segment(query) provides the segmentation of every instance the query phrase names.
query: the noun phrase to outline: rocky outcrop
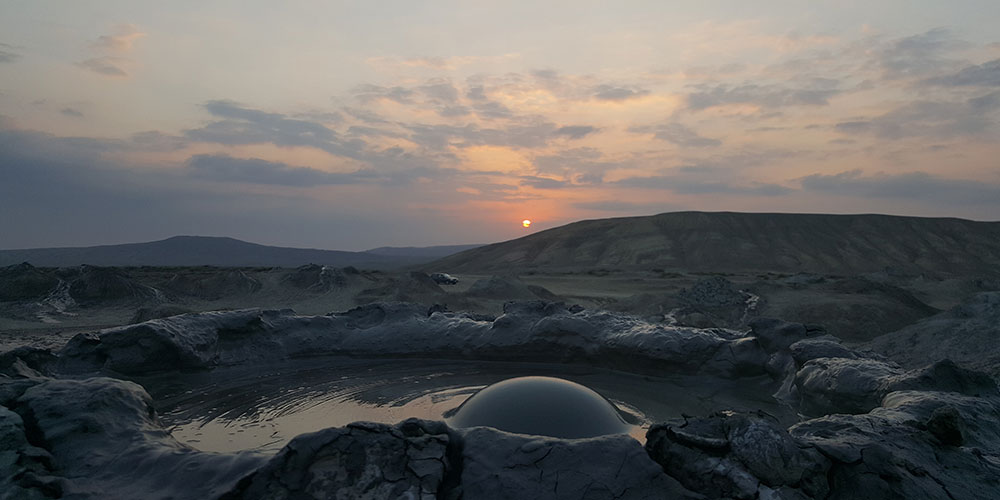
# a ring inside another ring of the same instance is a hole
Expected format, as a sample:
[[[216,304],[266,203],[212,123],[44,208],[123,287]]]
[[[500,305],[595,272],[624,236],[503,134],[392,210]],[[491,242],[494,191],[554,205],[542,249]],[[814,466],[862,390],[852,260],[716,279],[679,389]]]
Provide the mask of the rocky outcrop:
[[[760,315],[782,318],[794,322],[822,324],[830,334],[848,342],[862,342],[899,329],[939,312],[939,310],[921,301],[908,290],[886,283],[881,283],[865,277],[846,277],[832,276],[822,277],[797,276],[783,279],[764,279],[753,284],[751,288],[762,297]]]
[[[686,487],[709,498],[764,499],[939,499],[943,500],[993,498],[1000,489],[1000,408],[996,398],[981,398],[950,392],[924,391],[898,391],[887,394],[879,407],[868,413],[856,415],[834,414],[796,424],[786,432],[765,415],[724,412],[704,418],[691,418],[652,427],[648,433],[646,447],[651,457]]]
[[[764,348],[770,352],[782,352],[788,350],[791,345],[799,341],[814,338],[825,334],[825,330],[820,326],[789,322],[772,318],[757,318],[750,322],[751,333],[755,336]]]
[[[227,500],[269,498],[325,498],[504,499],[545,498],[573,500],[581,498],[634,499],[699,498],[660,470],[637,441],[624,435],[578,440],[565,440],[507,433],[484,427],[461,431],[452,430],[442,423],[410,419],[394,426],[369,423],[358,423],[299,436],[267,463],[223,498]]]
[[[904,391],[887,394],[880,407],[863,415],[829,415],[792,426],[789,433],[800,443],[811,445],[831,461],[829,474],[830,500],[864,498],[907,499],[965,499],[994,498],[1000,490],[1000,410],[996,400],[966,396],[955,393]]]
[[[13,498],[29,498],[33,495],[79,498],[149,498],[196,499],[217,497],[232,488],[240,478],[248,474],[261,464],[262,457],[246,453],[220,454],[200,452],[176,442],[158,422],[148,394],[138,384],[109,378],[92,378],[83,380],[41,379],[21,381],[17,400],[5,402],[0,414],[4,445],[1,454],[8,483],[30,492]]]
[[[133,324],[142,323],[151,320],[164,318],[192,312],[191,310],[181,306],[169,304],[163,304],[150,307],[139,307],[134,314],[128,323]]]
[[[692,287],[681,289],[673,300],[679,306],[670,312],[671,318],[678,324],[703,328],[712,327],[745,328],[752,317],[756,316],[760,297],[739,289],[728,279],[718,276],[698,280]]]
[[[872,340],[866,347],[883,354],[903,365],[911,368],[946,359],[950,359],[965,367],[990,373],[996,377],[1000,377],[1000,292],[979,293],[966,302],[952,309]]]
[[[675,479],[664,473],[635,440],[625,435],[604,436],[595,438],[567,440],[505,433],[484,427],[479,427],[463,432],[461,486],[464,498],[509,500],[540,498],[574,500],[583,498],[606,499],[692,499],[702,497],[686,489]]]
[[[814,449],[799,443],[765,414],[747,414],[723,412],[704,418],[696,418],[653,426],[647,433],[646,450],[667,474],[679,480],[685,487],[711,498],[754,499],[759,498],[825,498],[828,492],[826,473],[830,465],[828,460]]]
[[[440,496],[448,471],[457,465],[450,462],[449,446],[454,447],[452,433],[443,423],[411,419],[394,426],[363,422],[301,435],[295,438],[264,466],[241,482],[234,490],[224,496],[224,500],[300,498],[348,498],[357,499],[406,498],[428,500],[448,497]]]
[[[876,407],[884,396],[888,381],[903,374],[904,370],[884,362],[864,359],[830,358],[819,358],[809,361],[796,373],[794,381],[799,400],[799,409],[809,415],[824,415],[837,412],[852,413],[864,413]]]
[[[948,359],[921,369],[906,371],[894,364],[868,359],[828,358],[818,358],[809,361],[796,373],[795,378],[800,411],[807,415],[815,416],[836,413],[864,413],[876,408],[887,394],[900,390],[945,391],[976,397],[994,397],[998,395],[997,384],[989,375],[960,368]]]
[[[796,407],[805,416],[821,416],[833,413],[866,413],[877,407],[888,393],[901,390],[950,391],[972,396],[992,397],[999,395],[996,381],[986,374],[966,369],[949,360],[945,360],[910,371],[874,353],[853,350],[841,344],[833,337],[824,334],[823,329],[772,319],[758,319],[751,322],[751,333],[770,355],[766,363],[767,372],[781,383],[774,397]]]
[[[51,498],[61,496],[62,490],[56,479],[50,475],[51,455],[43,449],[32,445],[28,441],[23,420],[20,415],[0,405],[0,499],[33,499]]]
[[[745,292],[740,291],[727,279],[718,276],[699,280],[690,289],[686,288],[678,292],[678,297],[682,304],[695,307],[716,308],[739,307],[744,305],[748,296]]]
[[[836,358],[857,359],[863,356],[859,353],[833,340],[818,338],[811,338],[802,340],[795,342],[787,347],[792,358],[798,366],[801,366],[810,360],[820,358]]]
[[[288,310],[278,311],[247,310],[189,314],[110,329],[94,334],[78,334],[60,353],[60,369],[71,371],[106,369],[133,374],[164,370],[201,369],[262,360],[336,354],[373,357],[426,356],[481,359],[580,363],[656,373],[709,373],[735,376],[761,374],[768,357],[755,338],[730,330],[669,327],[618,314],[566,308],[563,304],[536,301],[505,304],[503,315],[489,322],[468,315],[439,311],[430,313],[419,305],[399,303],[377,303],[326,316],[298,316]]]

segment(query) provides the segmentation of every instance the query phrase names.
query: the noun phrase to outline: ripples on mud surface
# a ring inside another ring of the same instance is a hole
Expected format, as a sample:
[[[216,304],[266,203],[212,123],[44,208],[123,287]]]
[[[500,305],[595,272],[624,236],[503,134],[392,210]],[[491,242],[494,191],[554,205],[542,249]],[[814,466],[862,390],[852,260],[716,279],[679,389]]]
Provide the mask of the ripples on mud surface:
[[[582,366],[469,361],[408,359],[402,360],[367,360],[335,357],[287,361],[281,363],[217,369],[206,373],[168,374],[137,379],[152,395],[161,420],[178,440],[204,451],[232,452],[242,450],[275,452],[296,435],[359,421],[393,423],[411,417],[439,420],[480,388],[511,377],[538,375],[564,378],[587,386],[613,401],[635,425],[631,434],[642,442],[648,424],[685,415],[703,415],[719,410],[764,410],[787,425],[795,421],[795,415],[771,399],[771,380],[763,377],[735,381],[702,376],[650,377]]]

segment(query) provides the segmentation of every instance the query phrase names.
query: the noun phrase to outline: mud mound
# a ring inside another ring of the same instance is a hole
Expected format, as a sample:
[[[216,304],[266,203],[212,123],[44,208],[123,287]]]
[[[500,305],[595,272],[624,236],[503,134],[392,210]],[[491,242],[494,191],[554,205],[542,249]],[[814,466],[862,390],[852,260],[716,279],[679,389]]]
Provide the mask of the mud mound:
[[[336,268],[310,264],[295,269],[282,279],[282,282],[287,283],[297,288],[317,292],[324,292],[345,286],[353,278],[360,277],[360,271],[353,267]]]
[[[444,295],[446,292],[426,273],[414,271],[410,273],[401,279],[396,296],[399,300],[406,300],[434,296]]]
[[[38,300],[45,297],[58,285],[58,278],[25,262],[20,264],[0,268],[0,301]]]
[[[414,271],[401,276],[391,277],[380,286],[364,290],[358,294],[355,299],[357,303],[362,304],[380,301],[393,301],[412,302],[429,305],[434,303],[443,302],[448,295],[428,274],[418,271]]]
[[[135,301],[145,301],[156,300],[159,295],[155,289],[132,280],[129,276],[117,269],[84,265],[75,272],[69,287],[69,294],[79,305],[95,305],[110,302]]]
[[[492,276],[492,277],[478,280],[470,286],[466,293],[471,297],[507,300],[531,300],[535,299],[554,300],[557,296],[543,287],[534,285],[529,285],[515,277]]]
[[[242,270],[238,269],[210,268],[202,272],[187,270],[173,275],[162,287],[174,294],[192,296],[210,300],[217,300],[221,298],[252,294],[262,289],[262,283]]]

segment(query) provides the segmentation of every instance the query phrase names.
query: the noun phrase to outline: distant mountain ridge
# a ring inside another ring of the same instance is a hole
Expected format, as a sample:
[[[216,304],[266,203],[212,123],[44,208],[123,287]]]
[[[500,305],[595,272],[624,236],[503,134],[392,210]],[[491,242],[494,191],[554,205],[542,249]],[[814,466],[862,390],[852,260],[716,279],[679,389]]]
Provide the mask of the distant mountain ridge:
[[[446,272],[488,272],[593,268],[626,269],[665,269],[710,272],[768,271],[790,273],[803,272],[845,275],[880,271],[890,268],[903,272],[941,274],[1000,274],[1000,222],[979,222],[954,218],[926,218],[867,214],[853,215],[711,212],[676,212],[649,216],[580,221],[513,240],[471,249],[436,261],[425,267]]]
[[[207,266],[230,267],[296,267],[307,264],[327,265],[337,267],[351,266],[374,269],[387,269],[422,263],[446,255],[446,247],[430,250],[415,247],[410,253],[404,248],[385,253],[293,248],[262,245],[226,237],[177,236],[153,242],[85,247],[45,248],[17,250],[0,250],[0,266],[10,265],[28,262],[37,267],[59,267],[86,264],[98,266]]]
[[[423,247],[381,247],[365,250],[364,253],[387,256],[395,256],[439,258],[445,257],[463,251],[484,246],[483,244],[472,244],[470,245],[446,245]]]

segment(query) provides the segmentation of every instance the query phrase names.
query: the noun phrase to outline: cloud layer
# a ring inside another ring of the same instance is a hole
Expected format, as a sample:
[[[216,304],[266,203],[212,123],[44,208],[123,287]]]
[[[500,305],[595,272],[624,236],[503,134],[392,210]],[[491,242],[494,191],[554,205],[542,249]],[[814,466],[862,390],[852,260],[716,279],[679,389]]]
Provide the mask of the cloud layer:
[[[400,39],[354,39],[358,49],[326,31],[303,28],[293,51],[273,42],[279,31],[251,32],[242,18],[205,18],[182,29],[149,20],[94,30],[78,26],[58,49],[6,38],[0,45],[0,70],[12,83],[0,89],[0,176],[0,230],[14,246],[130,240],[181,233],[226,234],[261,241],[254,233],[300,236],[280,243],[354,249],[390,244],[426,244],[495,241],[524,233],[516,222],[529,217],[539,229],[581,218],[688,209],[703,210],[881,212],[995,219],[1000,209],[1000,42],[972,39],[960,30],[929,27],[909,32],[882,31],[869,27],[805,33],[755,20],[694,22],[667,33],[628,23],[613,38],[558,35],[577,44],[533,46],[530,37],[557,36],[544,30],[508,34],[511,46],[489,49],[466,37],[462,43],[384,18]],[[226,42],[236,65],[203,41]]]

